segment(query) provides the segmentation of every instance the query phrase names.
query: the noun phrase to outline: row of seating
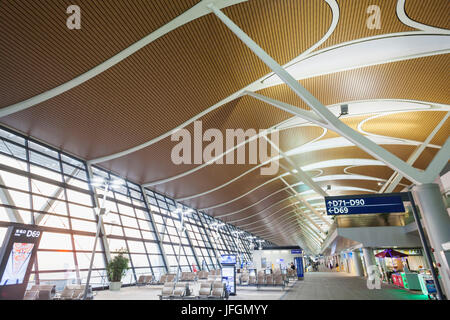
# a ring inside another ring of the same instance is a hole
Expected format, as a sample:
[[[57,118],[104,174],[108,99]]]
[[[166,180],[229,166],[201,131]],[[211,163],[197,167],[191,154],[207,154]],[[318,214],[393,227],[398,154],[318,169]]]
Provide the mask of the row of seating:
[[[159,296],[160,300],[167,299],[228,299],[228,293],[226,289],[224,284],[220,281],[204,281],[200,283],[200,285],[197,294],[193,294],[189,286],[188,282],[166,282],[163,287],[160,295]]]
[[[177,281],[190,282],[200,280],[206,280],[213,281],[221,279],[221,271],[219,270],[205,271],[203,270],[196,273],[192,272],[182,272],[179,280]],[[169,273],[161,275],[160,279],[157,281],[153,275],[140,275],[137,281],[137,286],[142,286],[158,284],[164,284],[167,282],[174,282],[176,278],[176,274]]]
[[[287,276],[282,274],[276,270],[273,274],[265,274],[264,270],[260,270],[257,276],[251,275],[247,272],[241,273],[238,279],[240,285],[255,285],[259,288],[261,286],[280,286],[283,290],[288,282]]]
[[[30,290],[25,291],[24,300],[52,300],[56,294],[56,286],[54,285],[33,285]]]
[[[80,300],[84,298],[85,291],[86,285],[78,285],[72,284],[70,285],[66,285],[61,293],[56,293],[55,285],[33,285],[29,291],[28,289],[25,293],[24,300]],[[91,287],[89,287],[87,299],[93,299],[93,293]]]

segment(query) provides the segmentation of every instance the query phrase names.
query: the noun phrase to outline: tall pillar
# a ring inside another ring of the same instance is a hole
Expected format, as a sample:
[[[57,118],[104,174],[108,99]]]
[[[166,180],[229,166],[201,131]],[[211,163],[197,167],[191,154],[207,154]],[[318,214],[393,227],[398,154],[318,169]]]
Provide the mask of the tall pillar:
[[[364,276],[364,272],[362,266],[359,249],[357,249],[352,251],[353,263],[355,268],[355,272],[357,276],[362,277]]]
[[[434,250],[435,261],[440,264],[439,271],[446,296],[450,298],[450,275],[446,269],[441,256],[441,251],[443,251],[442,244],[450,241],[450,218],[443,201],[439,185],[434,183],[417,185],[414,189],[414,194],[419,203],[422,219],[424,223],[431,246]]]
[[[363,254],[365,262],[366,267],[366,271],[367,273],[368,266],[372,265],[376,265],[376,262],[374,254],[372,248],[363,248]]]

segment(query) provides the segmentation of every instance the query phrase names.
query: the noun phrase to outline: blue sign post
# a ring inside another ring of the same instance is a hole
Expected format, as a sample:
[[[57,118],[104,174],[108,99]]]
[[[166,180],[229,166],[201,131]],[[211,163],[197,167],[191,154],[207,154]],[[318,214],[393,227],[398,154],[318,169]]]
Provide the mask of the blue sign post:
[[[404,212],[405,210],[401,196],[387,196],[369,195],[365,194],[363,195],[341,196],[329,197],[325,197],[325,202],[327,213],[327,215],[337,215],[360,214],[385,213],[398,212]]]
[[[299,280],[302,280],[304,275],[303,266],[303,258],[301,257],[295,257],[294,259],[294,263],[296,267],[297,276]]]

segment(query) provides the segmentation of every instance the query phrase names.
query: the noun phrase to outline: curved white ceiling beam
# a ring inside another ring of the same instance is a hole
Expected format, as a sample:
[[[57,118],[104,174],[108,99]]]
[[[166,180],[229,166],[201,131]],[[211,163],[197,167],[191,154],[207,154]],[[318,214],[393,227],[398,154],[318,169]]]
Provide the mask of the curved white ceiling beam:
[[[252,228],[248,228],[252,233],[257,232],[261,232],[265,229],[272,229],[272,227],[277,226],[278,226],[294,219],[304,219],[306,220],[301,220],[301,224],[313,230],[314,236],[315,236],[319,239],[321,238],[321,234],[319,233],[316,234],[314,230],[309,224],[303,215],[297,212],[298,210],[296,209],[277,217],[270,222],[270,225],[266,224],[261,226],[257,226]],[[298,213],[293,215],[292,214],[292,213]],[[285,217],[289,214],[291,214],[287,217]],[[275,223],[273,222],[278,221]]]
[[[201,211],[214,209],[219,207],[224,206],[240,199],[241,199],[256,190],[274,181],[278,180],[281,176],[285,176],[291,174],[287,172],[283,174],[275,177],[269,180],[268,180],[254,188],[239,196],[235,198],[225,202],[221,203],[208,207],[197,209],[200,210],[202,210]],[[226,215],[224,215],[220,215],[216,217],[222,217]]]
[[[257,56],[274,72],[278,75],[289,88],[315,112],[331,126],[333,130],[353,143],[374,157],[386,163],[386,165],[399,172],[413,182],[420,184],[432,182],[448,161],[448,155],[450,152],[450,139],[447,139],[442,148],[436,155],[430,163],[425,171],[419,170],[411,166],[397,156],[378,145],[360,133],[356,131],[341,121],[336,117],[315,97],[296,80],[266,52],[228,17],[219,9],[210,3],[209,7],[214,14]]]
[[[352,180],[382,181],[384,182],[387,180],[383,179],[369,176],[354,174],[348,174],[334,175],[330,175],[317,177],[313,177],[312,180],[316,182],[325,181]],[[268,195],[254,203],[244,208],[231,212],[223,214],[217,215],[214,217],[221,218],[226,217],[232,215],[237,214],[250,208],[260,203],[274,195],[286,190],[297,186],[304,185],[304,182],[298,182],[287,187],[282,188]],[[276,180],[284,176],[289,175],[286,173],[270,180],[239,196],[226,202],[215,205],[211,207],[199,209],[197,210],[207,210],[216,208],[227,205],[240,199],[246,196],[252,192],[267,184]]]
[[[349,172],[347,171],[353,168],[359,167],[361,166],[356,165],[354,166],[349,166],[343,169],[344,172],[348,175],[353,175],[356,173]],[[382,181],[386,183],[389,180],[384,179],[381,179],[377,181]],[[404,184],[403,184],[398,184],[406,187],[408,186]]]
[[[258,226],[247,228],[245,229],[252,233],[262,231],[259,229],[264,229],[269,228],[272,226],[277,225],[287,220],[287,219],[291,219],[294,217],[296,217],[296,215],[291,215],[296,212],[297,212],[297,209],[294,209],[282,215],[276,217],[270,221],[270,224],[266,224]]]
[[[160,136],[154,138],[145,143],[123,151],[94,159],[88,160],[88,164],[93,164],[107,161],[127,155],[147,147],[169,136],[174,132],[188,125],[201,117],[225,104],[234,100],[242,95],[246,91],[255,91],[255,85],[259,86],[262,80],[268,76],[265,75],[253,83],[245,87],[206,109],[204,111],[189,119],[180,125]],[[296,59],[304,57],[321,45],[324,42],[328,39],[335,29],[339,18],[339,8],[335,0],[324,0],[330,6],[332,13],[332,21],[328,30],[320,40],[304,52],[299,55]],[[207,6],[206,1],[210,2],[214,1],[204,0],[200,2]],[[225,2],[228,0],[220,0]]]
[[[239,226],[242,227],[247,227],[247,226],[255,224],[265,220],[273,216],[283,210],[289,207],[294,206],[299,203],[301,203],[301,201],[295,201],[274,212],[267,216],[262,218],[258,221],[253,222],[241,225]],[[227,222],[228,224],[228,221]]]
[[[227,222],[233,222],[233,223],[249,219],[264,212],[277,205],[283,202],[297,197],[293,196],[289,196],[287,197],[282,199],[274,203],[263,209],[257,213],[250,215],[240,219],[232,220],[228,220],[227,218]]]
[[[446,104],[442,104],[423,101],[400,99],[367,99],[365,100],[343,101],[337,104],[329,105],[326,107],[336,116],[340,116],[340,106],[343,104],[347,104],[349,109],[349,114],[339,118],[344,119],[358,116],[374,114],[379,114],[387,112],[401,112],[424,111],[450,111],[450,105]],[[280,129],[284,127],[290,128],[299,125],[304,125],[310,123],[310,122],[297,116],[298,117],[293,117],[278,126]]]
[[[365,40],[359,39],[355,41],[344,43],[317,51],[306,58],[285,68],[291,75],[294,79],[299,80],[360,68],[382,64],[435,55],[450,53],[450,44],[448,35],[419,33],[410,34],[393,34],[389,37],[372,38]],[[263,84],[274,85],[283,84],[283,82],[278,76],[273,75],[263,80]]]
[[[395,139],[403,142],[407,142],[412,144],[415,145],[420,145],[424,142],[402,138],[387,136],[371,133],[363,129],[363,125],[367,122],[372,120],[383,116],[396,114],[403,113],[402,111],[396,111],[394,112],[389,112],[384,114],[380,114],[369,117],[363,120],[358,124],[357,129],[359,131],[367,136],[376,137],[380,138]],[[441,148],[441,146],[433,145],[428,143],[427,147]]]
[[[330,168],[332,167],[351,166],[386,166],[383,162],[379,160],[370,159],[350,158],[346,158],[344,159],[327,160],[314,163],[301,167],[305,171]]]
[[[397,3],[396,8],[396,12],[399,19],[402,23],[406,25],[416,29],[421,30],[428,32],[433,32],[443,34],[450,34],[450,30],[435,27],[431,26],[415,21],[408,17],[405,11],[405,0],[398,0]]]
[[[299,75],[295,80],[299,80],[324,74],[328,74],[367,66],[405,60],[450,52],[449,41],[437,41],[437,37],[446,37],[442,35],[431,34],[429,35],[418,32],[407,32],[364,38],[320,50],[312,54],[301,55],[285,65],[292,65],[293,62],[304,62],[309,64],[308,59],[324,54],[331,52],[335,55],[335,50],[341,49],[347,51],[352,51],[353,46],[364,43],[366,52],[371,54],[374,52],[371,41],[393,41],[400,42],[395,46],[390,43],[388,47],[383,47],[383,52],[386,52],[385,60],[380,59],[380,54],[372,56],[373,59],[378,59],[376,63],[366,61],[362,63],[351,66],[341,67],[335,70],[331,69],[324,73],[304,76],[304,74]],[[151,145],[169,136],[175,131],[186,126],[210,112],[248,92],[253,92],[278,84],[276,83],[268,83],[267,75],[212,106],[173,129],[168,132],[145,143],[129,149],[110,155],[90,160],[87,162],[93,164],[110,160],[135,152]],[[320,65],[330,61],[330,57],[326,56],[313,63]],[[342,56],[348,55],[347,53],[337,52],[340,58],[332,60],[335,68],[335,61],[340,61]],[[409,46],[409,54],[405,54],[406,50],[398,50],[407,43]],[[388,53],[384,48],[393,48]],[[355,63],[355,59],[350,59],[349,63]],[[411,41],[411,37],[420,37],[413,39],[419,41]],[[311,66],[312,70],[316,70],[317,66]],[[358,56],[365,56],[365,54],[358,53]],[[384,42],[377,45],[387,45]],[[299,67],[299,63],[293,65]],[[301,65],[301,71],[305,66]],[[335,14],[333,10],[333,18]],[[347,48],[348,45],[352,48]]]
[[[377,100],[373,101],[364,100],[360,101],[348,102],[350,111],[354,105],[354,111],[350,117],[363,114],[388,111],[394,110],[400,112],[429,111],[443,111],[450,110],[450,105],[442,105],[430,106],[429,102],[425,102],[402,100]],[[197,194],[177,199],[177,201],[181,201],[190,199],[205,195],[218,190],[228,185],[256,169],[273,161],[282,158],[278,156],[255,167],[232,179],[224,184],[204,192]],[[289,122],[289,126],[283,126],[283,124],[276,125],[276,128],[280,130],[284,129],[288,129],[300,126],[304,126],[308,124],[302,119],[293,117],[283,122],[285,123]],[[339,105],[329,107],[331,110],[338,114]],[[377,160],[370,160],[366,159],[366,161],[374,161],[385,164],[381,161]],[[345,142],[344,146],[351,146],[352,144]],[[319,139],[322,137],[319,137],[308,143],[309,144]],[[301,169],[306,171],[310,170],[306,167]],[[319,148],[310,151],[318,150],[322,150],[325,148]],[[336,138],[343,142],[345,140],[341,138]],[[439,148],[439,146],[432,145],[429,147],[435,147]],[[303,121],[298,124],[297,120]],[[369,109],[372,111],[365,111],[365,109]],[[357,113],[358,110],[363,112],[361,113]],[[288,153],[293,149],[287,151]]]
[[[350,117],[362,114],[381,112],[387,110],[391,111],[388,113],[401,112],[428,111],[439,111],[450,110],[450,106],[446,105],[435,105],[431,106],[426,102],[394,100],[381,100],[369,101],[365,100],[363,101],[351,102],[349,106],[349,110],[354,110]],[[236,146],[228,150],[209,161],[196,167],[174,176],[143,184],[147,187],[172,181],[178,179],[195,172],[213,163],[228,153],[245,144],[250,141],[262,136],[270,130],[277,131],[289,129],[294,127],[311,126],[316,126],[312,122],[303,122],[297,123],[292,123],[292,117],[248,139]],[[225,186],[257,168],[284,157],[280,155],[268,160],[264,163],[252,168],[246,172],[226,183],[222,186]],[[181,201],[208,194],[221,188],[221,185],[216,188],[194,195],[177,199],[177,201]],[[327,133],[324,127],[324,132],[318,137],[307,143],[301,146],[306,146],[319,139]],[[338,114],[339,106],[333,105],[330,109],[332,112]],[[391,139],[400,139],[400,141],[407,141],[416,145],[422,142],[396,138]],[[344,147],[354,145],[345,139],[340,139],[345,143]],[[440,148],[440,146],[428,145],[432,147]],[[373,112],[369,112],[363,109],[369,109]],[[292,149],[286,153],[290,155]],[[291,122],[288,126],[284,124]],[[393,108],[397,110],[392,112]],[[376,116],[384,115],[383,113]],[[391,137],[384,137],[388,139]]]
[[[87,162],[93,164],[110,160],[135,152],[151,145],[169,136],[175,131],[188,125],[201,117],[227,103],[243,95],[247,92],[253,92],[275,85],[267,82],[263,83],[261,82],[268,77],[266,76],[224,99],[195,116],[189,119],[182,124],[160,136],[153,139],[145,143],[129,149],[110,155],[90,160]],[[301,61],[306,60],[311,56],[317,56],[324,53],[360,43],[370,43],[370,41],[379,41],[389,39],[400,39],[401,43],[410,43],[411,37],[421,37],[416,39],[422,39],[428,35],[418,32],[404,32],[365,38],[338,45],[323,49],[312,54],[299,56]],[[421,54],[398,56],[402,54],[397,51],[391,53],[396,55],[395,61],[406,60],[419,57],[445,53],[450,52],[449,48],[443,49],[442,44],[449,41],[431,41],[440,36],[435,34],[430,34],[430,43],[433,42],[432,48],[436,49],[436,51],[432,50],[418,41],[412,46],[411,51],[416,53],[422,50],[426,51]],[[356,65],[352,67],[347,67],[347,69],[352,69],[364,67],[366,65]],[[323,74],[335,73],[340,71],[330,70]],[[380,61],[378,64],[393,62],[388,59],[385,61]],[[299,62],[297,58],[285,65],[290,65],[295,61]],[[371,47],[369,51],[370,53],[374,52]],[[331,60],[328,58],[323,61]],[[295,80],[301,80],[300,78]]]
[[[4,117],[13,113],[25,110],[31,107],[63,93],[83,83],[107,70],[157,39],[174,30],[192,21],[210,13],[208,6],[212,3],[221,8],[224,8],[248,0],[202,0],[191,8],[148,35],[133,44],[112,57],[84,73],[67,82],[47,91],[25,100],[0,109],[0,117]]]
[[[317,151],[326,150],[344,147],[351,147],[356,145],[354,144],[343,137],[338,137],[334,138],[331,138],[319,141],[304,147],[303,146],[297,147],[286,152],[289,156],[293,155],[297,155],[310,152]],[[388,138],[372,136],[367,137],[372,141],[379,145],[412,145],[416,146],[421,144],[421,142],[409,140],[403,141],[402,139],[394,138]],[[427,145],[433,148],[440,149],[442,146],[434,145]]]
[[[355,187],[347,186],[334,186],[330,192],[337,191],[362,191],[374,193],[377,193],[377,191],[375,190],[364,188]],[[314,190],[308,190],[301,193],[299,194],[305,195],[312,194],[316,194]],[[312,198],[307,198],[308,202],[309,201],[320,199],[323,199],[323,197],[310,197]]]
[[[190,199],[205,195],[218,190],[226,186],[258,168],[266,165],[274,161],[276,161],[284,158],[280,155],[273,157],[266,161],[261,164],[255,166],[236,177],[219,186],[201,193],[177,199],[177,201],[181,201]],[[306,143],[302,145],[306,145],[314,142],[318,140],[319,140],[325,135],[327,131],[324,129],[321,135]],[[289,128],[283,128],[279,129],[278,127],[274,127],[275,129],[273,130],[284,130]],[[296,126],[298,127],[305,126],[304,124],[303,124]]]
[[[283,121],[278,124],[266,129],[247,139],[235,146],[216,156],[210,160],[198,166],[176,175],[168,178],[157,180],[150,182],[144,184],[144,187],[148,187],[172,181],[193,173],[207,166],[212,164],[225,156],[229,153],[245,145],[250,142],[262,137],[266,136],[270,132],[279,131],[285,129],[278,129],[278,126],[289,120],[289,119]],[[248,171],[252,171],[257,168],[276,160],[280,159],[280,156],[276,156],[263,163],[256,166]],[[184,200],[187,198],[180,198],[180,200]],[[304,125],[307,126],[314,126],[312,125]],[[316,138],[313,140],[320,139]]]

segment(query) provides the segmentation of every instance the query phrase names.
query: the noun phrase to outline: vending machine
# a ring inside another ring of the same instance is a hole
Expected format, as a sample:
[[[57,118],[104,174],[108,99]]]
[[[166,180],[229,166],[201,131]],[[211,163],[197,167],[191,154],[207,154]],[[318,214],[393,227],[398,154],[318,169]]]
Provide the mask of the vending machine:
[[[231,295],[236,295],[236,255],[222,255],[221,258],[221,265],[222,281],[225,285],[230,296]]]
[[[8,228],[0,252],[0,299],[7,300],[19,300],[23,299],[27,286],[32,267],[34,263],[38,246],[42,235],[42,230],[36,226],[15,223]]]

